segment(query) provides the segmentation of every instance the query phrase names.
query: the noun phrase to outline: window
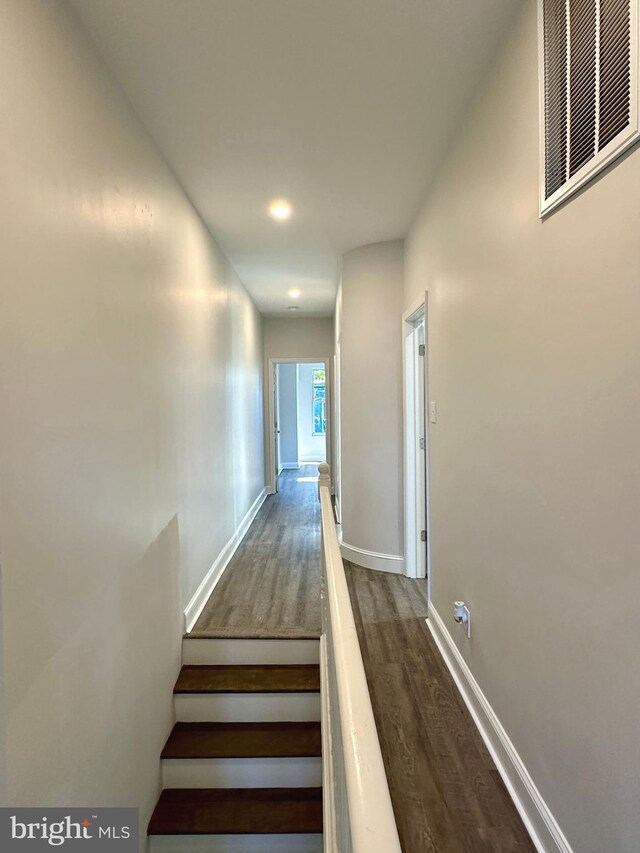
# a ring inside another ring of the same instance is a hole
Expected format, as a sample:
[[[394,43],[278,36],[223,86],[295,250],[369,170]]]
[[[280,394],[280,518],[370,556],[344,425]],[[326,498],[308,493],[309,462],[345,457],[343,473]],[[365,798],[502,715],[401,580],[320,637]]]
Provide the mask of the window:
[[[542,136],[540,215],[548,213],[593,177],[638,139],[638,43],[637,32],[638,0],[540,0],[540,57]]]
[[[313,383],[313,435],[326,435],[326,392],[325,369],[318,369],[312,371]]]

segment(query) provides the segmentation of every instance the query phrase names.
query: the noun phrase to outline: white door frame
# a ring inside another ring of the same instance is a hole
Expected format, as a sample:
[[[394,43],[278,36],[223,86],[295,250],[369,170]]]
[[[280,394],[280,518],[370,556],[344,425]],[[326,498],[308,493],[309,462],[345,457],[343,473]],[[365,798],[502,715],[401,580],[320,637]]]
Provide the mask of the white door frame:
[[[267,483],[267,495],[276,493],[275,470],[275,462],[276,458],[275,439],[274,373],[275,365],[280,364],[287,364],[322,363],[325,369],[326,395],[325,409],[326,417],[325,449],[327,462],[331,468],[331,443],[330,439],[331,431],[331,359],[326,357],[306,358],[296,357],[292,358],[274,357],[268,359],[268,406],[266,427],[267,437],[269,472],[269,479]]]
[[[428,324],[427,293],[424,298],[419,299],[402,316],[403,353],[404,423],[404,487],[405,531],[405,574],[413,578],[427,578],[429,597],[431,576],[430,555],[429,442],[428,393]],[[417,354],[421,326],[424,330],[425,356]],[[427,543],[422,543],[420,538],[422,529],[426,531]],[[420,438],[424,438],[424,450],[420,446]]]
[[[277,492],[278,479],[281,469],[280,460],[281,456],[280,449],[280,406],[279,393],[280,389],[279,382],[279,373],[275,364],[271,369],[271,377],[273,385],[272,396],[273,410],[274,412],[272,421],[273,425],[274,445],[274,456],[272,468],[272,476],[275,476],[274,488]],[[296,402],[297,400],[297,388],[296,390]]]

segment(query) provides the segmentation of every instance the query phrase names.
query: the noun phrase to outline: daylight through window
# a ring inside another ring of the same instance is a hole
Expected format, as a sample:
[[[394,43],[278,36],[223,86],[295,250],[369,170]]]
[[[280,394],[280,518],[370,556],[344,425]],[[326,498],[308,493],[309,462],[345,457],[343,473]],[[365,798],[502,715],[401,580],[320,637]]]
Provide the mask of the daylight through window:
[[[313,371],[313,435],[326,435],[326,392],[325,369],[318,369]]]

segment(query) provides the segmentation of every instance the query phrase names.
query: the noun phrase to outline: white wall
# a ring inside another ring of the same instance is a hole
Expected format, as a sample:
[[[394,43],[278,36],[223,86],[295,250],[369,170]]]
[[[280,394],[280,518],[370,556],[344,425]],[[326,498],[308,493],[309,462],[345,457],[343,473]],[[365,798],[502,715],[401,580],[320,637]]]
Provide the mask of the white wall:
[[[298,385],[297,366],[294,362],[276,365],[278,377],[277,383],[278,403],[279,451],[279,462],[282,467],[298,467],[299,461],[298,438]]]
[[[341,489],[342,531],[344,542],[363,550],[399,558],[403,555],[402,437],[402,372],[401,325],[403,290],[403,242],[399,240],[365,246],[345,254],[343,262],[340,329]],[[388,565],[395,570],[402,570],[401,560],[397,559]]]
[[[300,358],[331,357],[333,353],[333,318],[278,318],[264,317],[264,352],[266,358]]]
[[[438,402],[438,421],[431,429],[433,597],[436,608],[452,631],[452,600],[464,599],[472,609],[473,637],[469,644],[461,632],[453,632],[462,652],[576,853],[637,853],[640,836],[640,736],[640,623],[637,617],[640,590],[638,517],[640,473],[640,150],[636,150],[545,221],[538,220],[538,110],[535,2],[527,0],[414,226],[407,241],[405,307],[429,288],[430,397]]]
[[[0,539],[2,547],[8,796],[15,805],[140,805],[143,830],[159,789],[159,754],[172,720],[172,686],[179,663],[182,609],[263,486],[261,362],[261,321],[256,309],[75,21],[57,0],[4,0],[0,30],[0,75],[5,116],[0,133],[1,202],[0,419]]]
[[[326,368],[324,363],[302,363],[298,365],[298,415],[297,419],[299,458],[302,463],[326,461],[326,435],[313,435],[313,371]]]

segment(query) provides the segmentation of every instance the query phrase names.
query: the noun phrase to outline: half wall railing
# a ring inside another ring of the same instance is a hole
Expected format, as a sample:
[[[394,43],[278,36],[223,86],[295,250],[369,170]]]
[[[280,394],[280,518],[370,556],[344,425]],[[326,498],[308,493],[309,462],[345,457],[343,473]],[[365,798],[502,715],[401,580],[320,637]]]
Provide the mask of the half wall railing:
[[[321,659],[322,697],[324,823],[324,853],[401,853],[401,849],[384,766],[337,534],[331,495],[329,466],[323,462],[319,467],[318,489],[321,506],[322,530],[321,556],[323,577]]]

